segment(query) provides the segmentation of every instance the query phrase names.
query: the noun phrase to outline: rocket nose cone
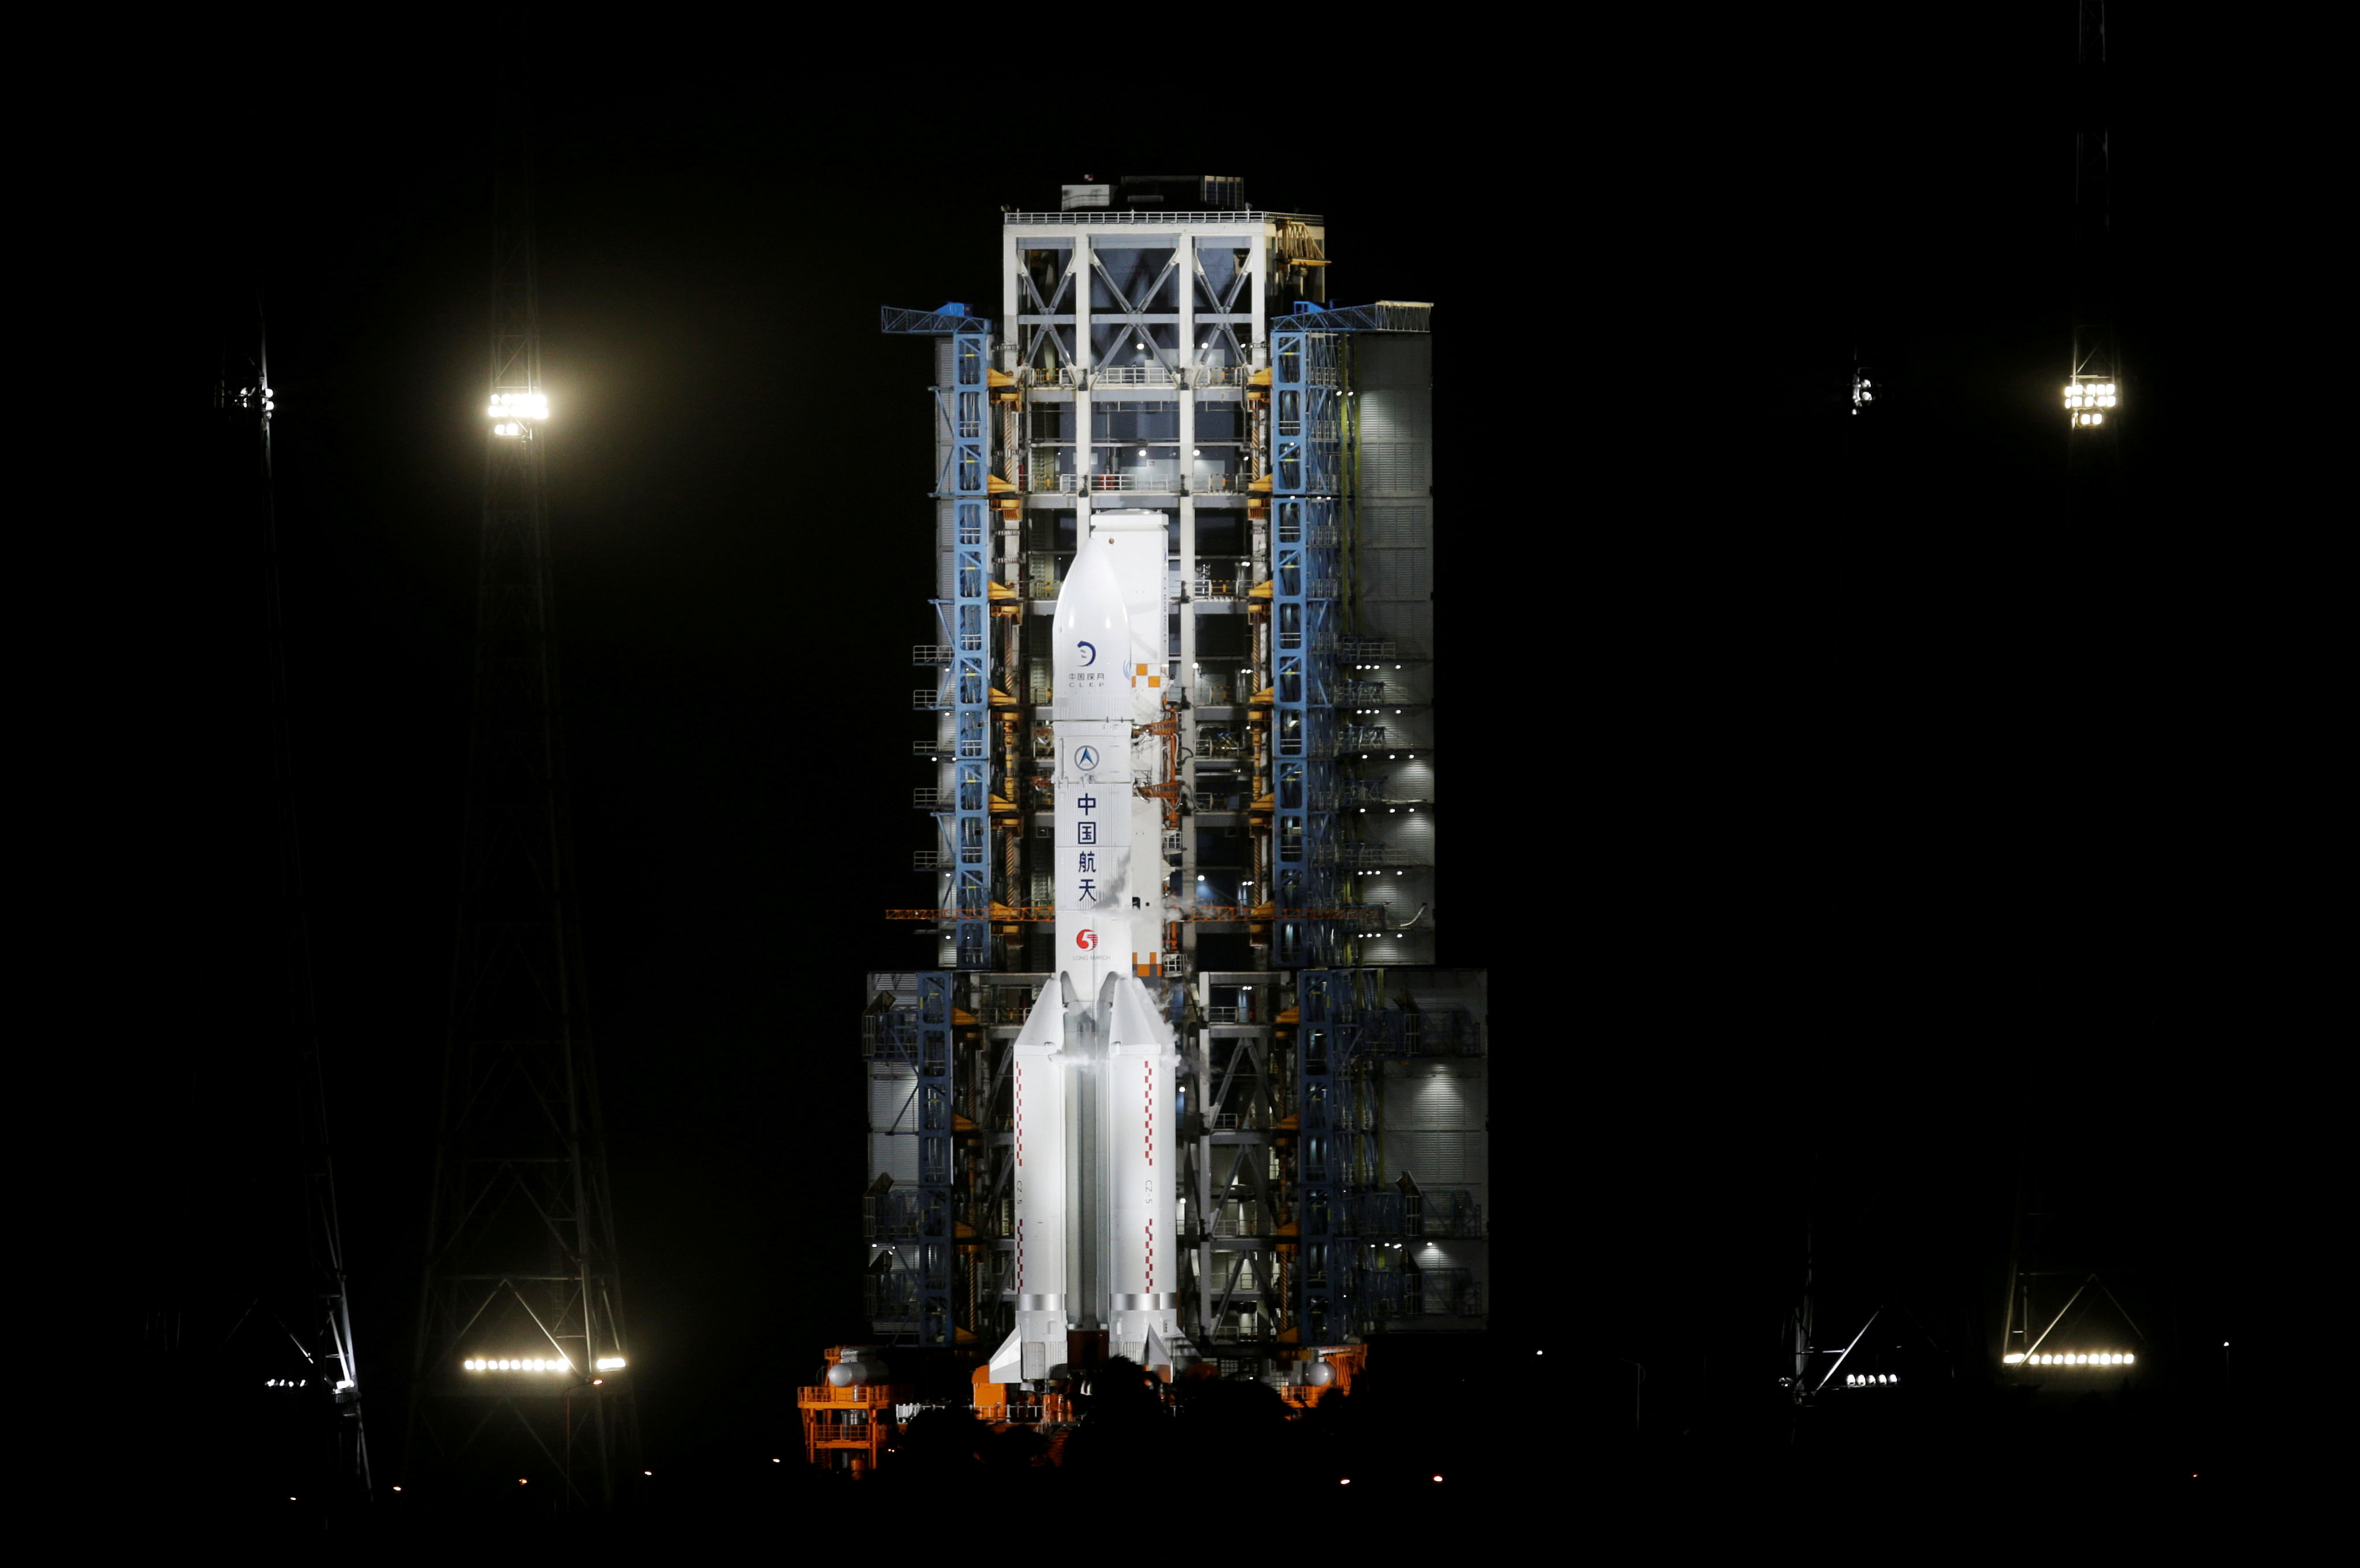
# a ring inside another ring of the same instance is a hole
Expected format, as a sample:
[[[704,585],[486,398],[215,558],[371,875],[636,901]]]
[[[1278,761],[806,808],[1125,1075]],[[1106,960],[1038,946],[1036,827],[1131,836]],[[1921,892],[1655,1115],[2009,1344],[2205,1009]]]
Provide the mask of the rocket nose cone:
[[[1130,621],[1108,539],[1095,535],[1082,546],[1060,592],[1053,629],[1055,719],[1128,717],[1129,687],[1124,666],[1131,647]]]

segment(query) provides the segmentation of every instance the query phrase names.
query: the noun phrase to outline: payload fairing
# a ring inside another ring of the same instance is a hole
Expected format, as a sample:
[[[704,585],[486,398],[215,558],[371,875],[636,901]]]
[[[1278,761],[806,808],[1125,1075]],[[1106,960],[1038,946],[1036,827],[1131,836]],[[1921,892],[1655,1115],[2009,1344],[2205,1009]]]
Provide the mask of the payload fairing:
[[[1175,1260],[1174,1036],[1142,976],[1158,972],[1168,910],[1162,807],[1136,787],[1154,778],[1156,742],[1142,732],[1163,716],[1166,669],[1165,517],[1154,512],[1091,515],[1058,600],[1053,633],[1056,981],[1043,986],[1015,1044],[1013,1072],[1016,1327],[990,1359],[989,1377],[1004,1384],[1043,1377],[1067,1360],[1068,1330],[1106,1332],[1109,1353],[1175,1371],[1188,1353],[1178,1326]]]

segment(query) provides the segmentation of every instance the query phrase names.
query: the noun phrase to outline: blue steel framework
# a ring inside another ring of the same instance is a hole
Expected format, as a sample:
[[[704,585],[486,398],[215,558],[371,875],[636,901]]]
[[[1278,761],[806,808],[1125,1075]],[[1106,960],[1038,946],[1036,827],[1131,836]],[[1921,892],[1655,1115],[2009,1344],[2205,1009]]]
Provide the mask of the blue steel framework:
[[[871,1317],[899,1319],[913,1314],[916,1344],[948,1347],[957,1329],[954,1312],[955,1210],[953,1188],[955,1121],[955,974],[937,969],[894,979],[910,983],[865,1023],[864,1051],[869,1059],[908,1070],[914,1079],[909,1110],[916,1130],[918,1179],[914,1203],[890,1192],[872,1191],[867,1230],[885,1273],[870,1301]],[[909,1267],[897,1242],[914,1243],[914,1267]]]
[[[953,1335],[952,1289],[953,1235],[952,1214],[952,1054],[953,1034],[952,975],[934,970],[918,975],[919,999],[914,1017],[919,1139],[919,1200],[917,1222],[919,1245],[918,1343],[931,1346],[948,1346]]]
[[[1349,1185],[1352,1176],[1341,1097],[1349,1092],[1350,1043],[1338,1033],[1344,1023],[1343,993],[1349,976],[1342,971],[1307,970],[1299,976],[1297,989],[1299,1011],[1300,1207],[1304,1256],[1295,1306],[1302,1337],[1307,1343],[1328,1343],[1349,1327],[1355,1258],[1349,1214]]]
[[[1331,688],[1335,679],[1344,498],[1338,457],[1348,340],[1334,332],[1309,330],[1305,315],[1271,327],[1273,386],[1272,487],[1276,527],[1273,546],[1273,756],[1275,817],[1273,860],[1276,887],[1276,967],[1297,968],[1333,963],[1338,955],[1337,924],[1331,913],[1340,901],[1335,866],[1336,713]]]
[[[938,477],[934,498],[951,500],[956,513],[952,599],[936,602],[947,632],[949,704],[956,718],[953,809],[942,814],[953,884],[950,903],[956,967],[966,971],[992,967],[989,917],[991,885],[989,617],[986,520],[989,483],[989,376],[991,322],[947,304],[936,312],[884,310],[880,325],[886,333],[950,337],[952,385],[932,389],[951,437],[945,470]]]

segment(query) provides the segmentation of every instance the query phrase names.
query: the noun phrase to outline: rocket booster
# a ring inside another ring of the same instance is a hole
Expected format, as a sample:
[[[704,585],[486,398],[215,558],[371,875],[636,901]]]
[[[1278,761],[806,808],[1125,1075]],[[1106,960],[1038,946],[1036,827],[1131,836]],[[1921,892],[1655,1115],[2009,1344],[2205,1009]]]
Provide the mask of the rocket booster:
[[[1011,1073],[1013,1112],[1012,1176],[1015,1238],[1016,1328],[1002,1356],[1014,1346],[1022,1353],[1004,1368],[996,1356],[992,1372],[998,1381],[1041,1377],[1064,1356],[1067,1321],[1065,1279],[1068,1230],[1068,1063],[1061,1059],[1066,1010],[1060,984],[1053,982],[1043,987],[1016,1043]]]
[[[1095,517],[1062,587],[1054,626],[1055,980],[1043,987],[1015,1045],[1013,1062],[1016,1328],[991,1358],[990,1377],[1002,1383],[1040,1378],[1066,1360],[1068,1328],[1104,1328],[1113,1353],[1175,1370],[1187,1345],[1178,1328],[1174,1240],[1176,1180],[1172,1156],[1175,1052],[1172,1033],[1140,975],[1159,965],[1166,909],[1160,809],[1133,788],[1154,764],[1153,742],[1138,743],[1134,733],[1159,715],[1164,692],[1164,519],[1155,513]]]

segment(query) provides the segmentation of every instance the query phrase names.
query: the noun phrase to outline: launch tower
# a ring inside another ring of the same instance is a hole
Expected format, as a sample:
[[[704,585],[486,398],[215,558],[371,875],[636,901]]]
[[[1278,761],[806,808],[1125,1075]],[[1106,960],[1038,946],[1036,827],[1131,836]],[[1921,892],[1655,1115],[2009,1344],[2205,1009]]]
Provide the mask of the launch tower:
[[[1119,557],[1131,656],[1118,673],[1132,696],[1124,949],[1107,977],[1135,978],[1173,1043],[1157,1122],[1172,1146],[1154,1180],[1171,1182],[1171,1294],[1184,1351],[1317,1397],[1319,1352],[1381,1331],[1479,1328],[1484,1322],[1484,975],[1437,967],[1428,305],[1330,305],[1325,220],[1249,208],[1235,179],[1161,177],[1065,188],[1061,210],[1003,214],[999,310],[886,310],[884,331],[934,340],[937,640],[917,647],[914,706],[933,717],[912,802],[934,829],[912,863],[932,883],[923,905],[892,912],[921,926],[927,952],[907,970],[871,973],[860,1041],[870,1070],[865,1213],[869,1325],[877,1343],[967,1352],[996,1379],[1022,1312],[1017,1080],[1029,1018],[1073,976],[1079,850],[1066,694],[1069,608],[1094,539]],[[884,1400],[844,1368],[805,1394],[806,1419],[825,1428]],[[1087,1308],[1067,1304],[1074,1365],[1109,1350]]]

